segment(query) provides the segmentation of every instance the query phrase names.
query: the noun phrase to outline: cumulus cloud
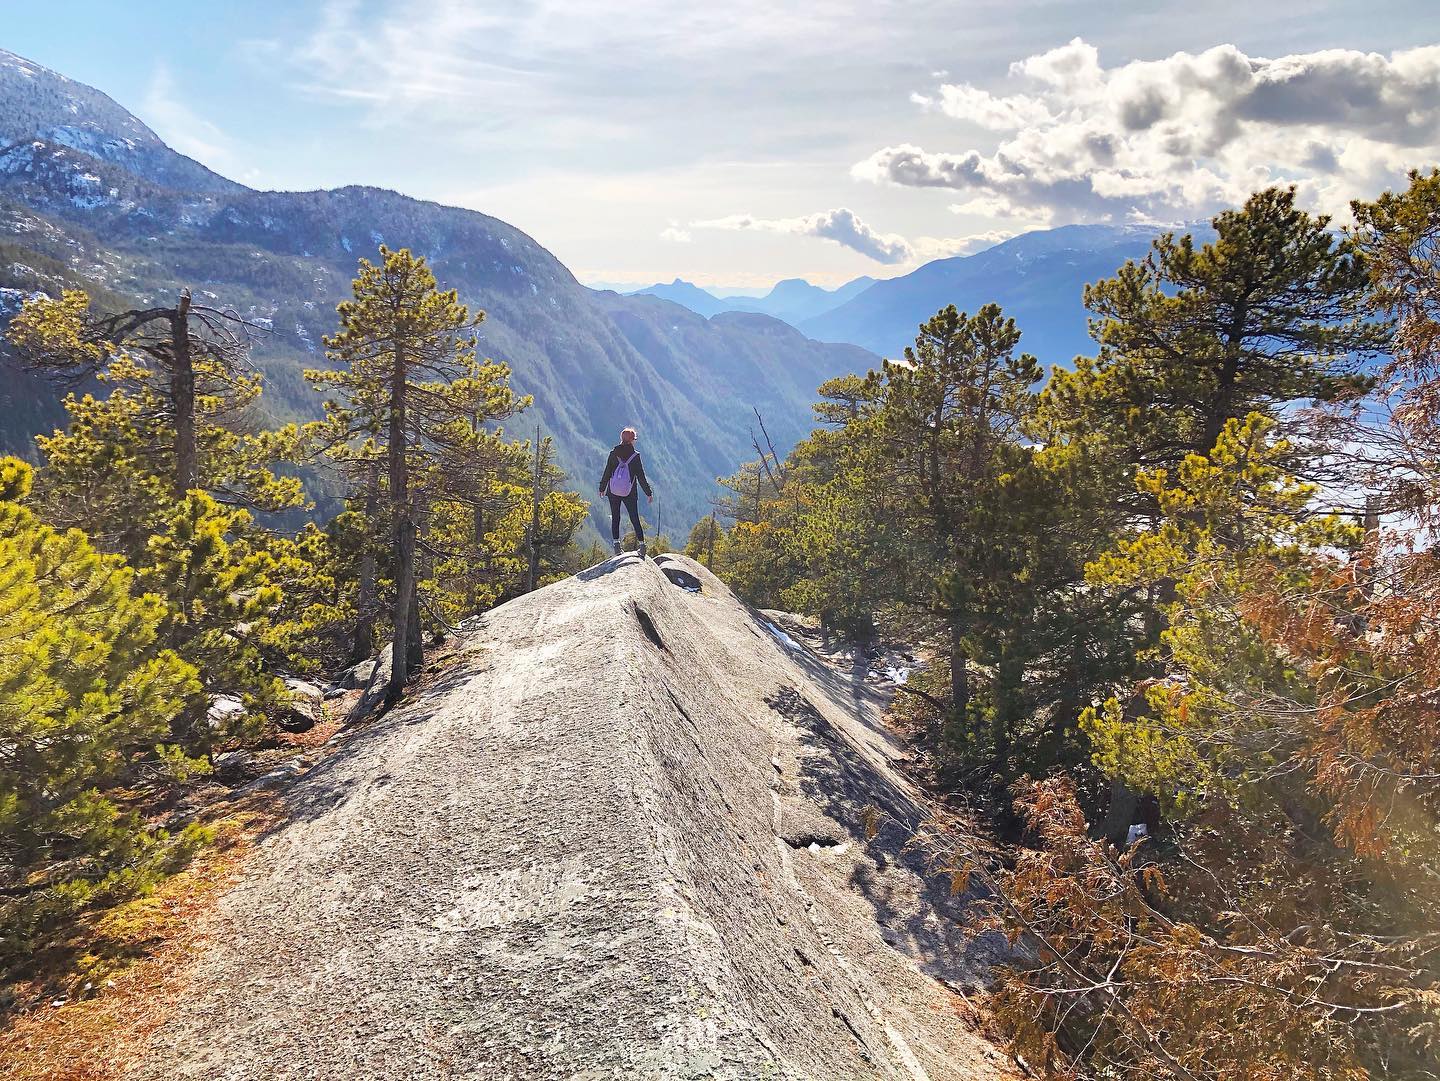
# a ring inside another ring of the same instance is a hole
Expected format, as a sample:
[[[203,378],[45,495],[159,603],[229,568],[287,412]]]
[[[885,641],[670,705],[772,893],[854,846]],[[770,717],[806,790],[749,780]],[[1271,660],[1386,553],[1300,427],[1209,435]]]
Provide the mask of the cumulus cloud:
[[[897,264],[911,261],[914,255],[911,245],[900,235],[879,233],[847,208],[843,207],[794,218],[766,219],[743,214],[692,222],[691,229],[753,230],[823,238],[833,241],[883,264]]]
[[[886,265],[928,262],[935,259],[971,254],[1015,235],[1016,230],[991,230],[960,237],[943,238],[922,236],[910,240],[895,234],[880,234],[846,207],[793,218],[766,219],[744,214],[691,222],[689,229],[754,230],[828,239]]]
[[[676,222],[672,222],[659,233],[661,239],[676,243],[689,243],[693,239],[690,231],[682,227]]]
[[[953,117],[970,121],[991,130],[1010,131],[1031,124],[1045,123],[1054,119],[1044,101],[1028,95],[996,96],[972,86],[943,84],[936,95],[912,94],[911,101],[924,108],[937,110]]]
[[[886,146],[852,167],[853,176],[875,182],[953,190],[969,195],[955,210],[1054,223],[1078,220],[1178,220],[1237,203],[1256,188],[1275,183],[1297,183],[1308,202],[1342,214],[1350,197],[1368,194],[1440,156],[1440,45],[1382,54],[1336,49],[1270,59],[1248,56],[1233,45],[1105,68],[1095,47],[1078,38],[1066,45],[1016,62],[1008,69],[1017,93],[1000,94],[968,84],[942,84],[933,93],[912,95],[917,105],[1004,135],[995,148],[935,151],[904,142]]]

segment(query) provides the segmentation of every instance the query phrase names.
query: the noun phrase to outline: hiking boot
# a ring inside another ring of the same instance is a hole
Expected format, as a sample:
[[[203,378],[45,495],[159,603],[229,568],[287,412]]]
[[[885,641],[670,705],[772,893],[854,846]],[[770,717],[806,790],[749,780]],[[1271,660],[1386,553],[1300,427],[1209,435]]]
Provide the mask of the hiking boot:
[[[647,545],[642,541],[638,546],[638,557],[643,560],[647,557]]]
[[[613,540],[613,552],[615,555],[619,555],[623,554],[623,546],[621,540]]]

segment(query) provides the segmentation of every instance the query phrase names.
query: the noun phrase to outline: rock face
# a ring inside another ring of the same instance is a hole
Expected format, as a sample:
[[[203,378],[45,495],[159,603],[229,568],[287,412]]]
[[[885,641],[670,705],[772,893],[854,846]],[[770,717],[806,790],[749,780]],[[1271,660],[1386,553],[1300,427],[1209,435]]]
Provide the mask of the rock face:
[[[295,733],[310,731],[324,716],[324,690],[317,685],[291,676],[284,680],[290,698],[283,715],[278,722],[280,728]]]
[[[185,996],[155,1033],[129,1076],[166,1079],[373,1078],[962,1079],[1006,1076],[999,1053],[962,1023],[959,999],[936,977],[967,984],[980,966],[944,906],[948,890],[927,880],[901,848],[925,810],[892,764],[903,752],[876,723],[878,701],[861,672],[841,673],[749,611],[697,563],[667,558],[703,585],[699,594],[674,586],[656,564],[624,555],[487,614],[460,659],[390,713],[363,727],[288,790],[290,820],[264,840],[214,914]],[[861,821],[878,813],[881,831],[868,843]]]
[[[356,685],[363,689],[363,693],[347,715],[347,723],[357,723],[380,707],[391,679],[393,645],[387,645],[376,660],[361,663],[346,673],[347,677],[353,673]]]

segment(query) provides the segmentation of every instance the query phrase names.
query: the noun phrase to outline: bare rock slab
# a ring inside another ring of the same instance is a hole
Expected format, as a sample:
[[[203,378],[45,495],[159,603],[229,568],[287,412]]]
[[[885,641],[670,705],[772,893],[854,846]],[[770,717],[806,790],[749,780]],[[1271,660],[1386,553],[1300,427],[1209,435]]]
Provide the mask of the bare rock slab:
[[[901,849],[926,808],[894,766],[904,751],[877,722],[882,699],[862,674],[839,673],[800,644],[783,642],[700,565],[673,558],[703,589],[678,589],[654,563],[623,556],[490,612],[456,664],[399,708],[347,736],[339,748],[288,789],[291,817],[258,845],[237,885],[219,903],[185,997],[153,1035],[130,1076],[152,1079],[744,1079],[955,1081],[1010,1076],[995,1049],[968,1028],[946,982],[963,987],[983,968],[941,889]],[[868,841],[861,824],[870,807],[888,826]]]

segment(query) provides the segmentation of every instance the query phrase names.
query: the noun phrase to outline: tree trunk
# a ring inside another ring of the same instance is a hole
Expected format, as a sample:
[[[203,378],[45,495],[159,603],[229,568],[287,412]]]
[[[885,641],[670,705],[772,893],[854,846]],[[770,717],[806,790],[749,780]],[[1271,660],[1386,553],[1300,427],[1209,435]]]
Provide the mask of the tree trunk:
[[[1023,680],[1023,663],[1013,647],[1008,644],[1002,648],[996,672],[996,692],[992,720],[992,758],[994,775],[1007,784],[1012,778],[1010,763],[1011,739],[1015,724],[1021,718],[1022,706],[1020,699]]]
[[[195,377],[191,344],[188,329],[188,316],[191,300],[189,290],[183,290],[176,307],[170,314],[172,352],[170,379],[170,391],[174,413],[175,434],[174,495],[180,500],[197,485],[196,404]]]
[[[534,592],[538,583],[539,557],[538,548],[538,534],[540,518],[541,484],[541,430],[537,424],[536,435],[535,458],[532,494],[532,511],[529,530],[527,592]]]
[[[407,682],[409,653],[409,625],[415,586],[414,571],[416,529],[409,494],[406,449],[407,362],[404,344],[395,342],[389,404],[388,461],[390,493],[393,514],[396,593],[393,612],[392,667],[391,682],[386,697],[391,704],[399,698]]]
[[[396,532],[396,554],[397,570],[391,657],[392,661],[391,679],[386,694],[386,705],[394,704],[402,695],[409,676],[411,656],[410,639],[411,616],[414,605],[414,561],[416,528],[408,514],[403,514]]]
[[[1234,411],[1234,400],[1243,340],[1243,332],[1248,313],[1248,305],[1242,303],[1238,305],[1227,332],[1225,357],[1219,374],[1217,390],[1211,399],[1206,418],[1202,438],[1204,445],[1198,449],[1200,453],[1208,457],[1212,452],[1223,427]]]
[[[351,664],[358,664],[373,656],[375,649],[375,601],[377,570],[376,552],[370,538],[367,534],[362,541],[364,546],[361,554],[357,601],[357,615],[350,652]],[[366,530],[376,520],[380,494],[380,465],[378,459],[372,459],[368,467],[364,505],[364,523]]]

